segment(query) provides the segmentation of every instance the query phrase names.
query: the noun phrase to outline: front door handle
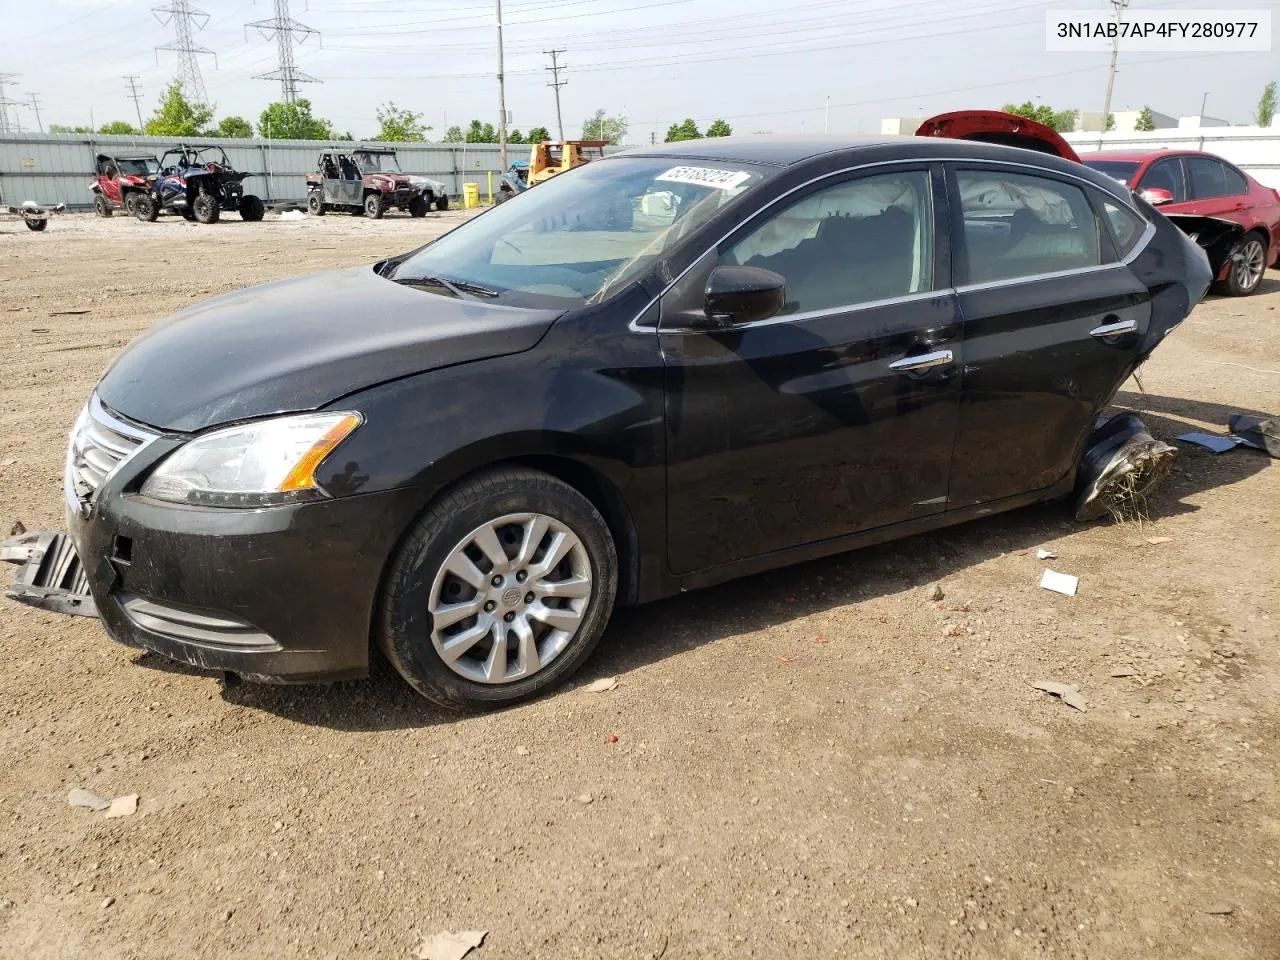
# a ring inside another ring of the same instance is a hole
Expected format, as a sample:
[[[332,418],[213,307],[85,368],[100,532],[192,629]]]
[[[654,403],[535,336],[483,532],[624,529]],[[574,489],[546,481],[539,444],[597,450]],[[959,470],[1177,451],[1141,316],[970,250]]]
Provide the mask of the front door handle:
[[[1137,331],[1137,322],[1131,318],[1126,320],[1115,320],[1103,324],[1090,331],[1091,336],[1097,338],[1109,338]]]
[[[906,356],[889,364],[890,369],[899,372],[912,372],[953,363],[953,352],[949,350],[940,350],[927,353]]]

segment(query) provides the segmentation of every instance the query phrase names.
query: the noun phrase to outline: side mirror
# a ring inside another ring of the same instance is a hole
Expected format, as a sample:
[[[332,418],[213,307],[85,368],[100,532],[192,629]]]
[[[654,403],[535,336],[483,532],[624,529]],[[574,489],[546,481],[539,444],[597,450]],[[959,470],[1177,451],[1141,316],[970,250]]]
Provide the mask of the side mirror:
[[[1157,206],[1173,202],[1174,196],[1171,191],[1161,188],[1149,188],[1141,191],[1140,196],[1148,203],[1153,206]]]
[[[723,265],[715,268],[709,276],[706,286],[704,312],[711,327],[722,328],[767,319],[777,314],[783,307],[785,300],[785,278],[773,272],[759,267]]]

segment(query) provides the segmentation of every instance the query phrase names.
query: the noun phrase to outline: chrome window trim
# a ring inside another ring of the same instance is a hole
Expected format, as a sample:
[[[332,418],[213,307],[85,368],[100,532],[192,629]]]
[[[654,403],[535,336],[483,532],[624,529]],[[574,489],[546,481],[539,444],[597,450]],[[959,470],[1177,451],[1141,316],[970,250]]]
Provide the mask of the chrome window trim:
[[[1080,272],[1087,272],[1129,263],[1142,251],[1155,233],[1155,226],[1133,203],[1130,197],[1074,173],[1048,169],[1042,166],[1017,161],[942,156],[877,161],[851,166],[817,176],[795,186],[739,220],[718,239],[700,252],[683,271],[670,281],[637,312],[628,325],[629,331],[656,334],[663,332],[691,332],[693,328],[683,327],[663,329],[660,320],[653,326],[641,326],[638,321],[705,257],[749,221],[799,191],[826,180],[855,172],[882,167],[928,165],[943,163],[975,164],[979,167],[1013,167],[1076,181],[1086,187],[1092,188],[1116,200],[1148,224],[1143,236],[1126,257],[1113,263],[1052,274],[1038,275],[994,282],[998,284],[1020,283]],[[957,290],[974,289],[971,285],[963,288],[946,288],[927,291],[929,295],[941,295]],[[804,315],[778,318],[776,322],[790,321]],[[856,309],[856,305],[838,310],[843,313]],[[741,329],[759,324],[748,324],[732,328]],[[884,300],[862,306],[883,305]],[[758,323],[771,323],[773,318]]]
[[[894,305],[944,297],[953,297],[956,292],[955,288],[944,288],[862,302],[851,305],[826,308],[785,315],[779,315],[762,320],[725,327],[721,332],[732,332],[764,326],[825,318],[831,316],[847,314]],[[706,328],[682,326],[662,328],[662,332],[670,334],[680,334],[718,332],[713,328]]]

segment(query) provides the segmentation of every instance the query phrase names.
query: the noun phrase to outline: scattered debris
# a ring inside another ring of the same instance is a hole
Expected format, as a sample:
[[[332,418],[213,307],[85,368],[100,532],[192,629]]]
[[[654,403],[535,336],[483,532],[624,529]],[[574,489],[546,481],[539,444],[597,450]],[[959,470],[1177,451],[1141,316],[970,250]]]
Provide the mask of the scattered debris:
[[[1076,596],[1078,584],[1078,577],[1046,569],[1043,573],[1040,583],[1040,587],[1071,597]]]
[[[1196,432],[1176,436],[1176,440],[1195,444],[1210,450],[1215,454],[1219,454],[1235,448],[1244,441],[1234,436],[1221,436]]]
[[[285,210],[278,215],[278,218],[283,221],[292,221],[305,220],[309,217],[304,211],[298,210]]]
[[[943,600],[945,595],[943,590],[939,584],[935,584],[927,589],[927,599],[932,602],[935,602]]]
[[[444,931],[427,938],[419,945],[415,954],[416,960],[460,960],[483,943],[488,931],[464,931],[456,933]]]
[[[138,795],[127,795],[115,798],[110,804],[104,818],[119,818],[133,815],[137,811]]]
[[[1076,519],[1083,521],[1098,519],[1107,514],[1120,520],[1137,515],[1151,492],[1170,474],[1177,452],[1173,446],[1153,438],[1137,415],[1125,413],[1110,418],[1091,434],[1079,474],[1081,480],[1075,514]]]
[[[1127,668],[1118,668],[1110,672],[1109,676],[1112,678],[1125,678],[1137,676],[1139,675],[1137,670],[1125,667]]]
[[[72,309],[48,312],[48,316],[59,316],[82,315],[90,313],[92,311],[86,307],[82,309]]]
[[[70,790],[68,797],[69,804],[74,807],[82,807],[97,811],[108,809],[111,805],[108,801],[80,788]]]
[[[823,636],[817,636],[814,641],[817,644],[825,644],[829,643],[828,637]]]
[[[1087,708],[1086,701],[1073,686],[1054,681],[1037,680],[1031,683],[1032,687],[1058,697],[1068,705],[1081,712],[1086,712]]]
[[[1036,555],[1038,560],[1044,560],[1057,559],[1059,554],[1043,549],[1038,549]]]
[[[115,902],[115,897],[108,896],[102,901],[101,906],[102,909],[107,909],[111,907]]]
[[[518,745],[516,748],[516,752],[518,756],[524,757],[528,756],[530,752],[528,748],[522,745]]]
[[[1174,538],[1162,536],[1152,537],[1146,538],[1146,542],[1151,545],[1160,545],[1172,542]]]
[[[1266,418],[1242,414],[1233,414],[1228,420],[1228,427],[1232,433],[1242,444],[1265,452],[1274,458],[1280,458],[1280,421],[1274,418]]]
[[[619,738],[614,734],[610,734],[606,739],[606,742],[610,744],[615,744],[619,742]]]
[[[588,692],[599,693],[611,691],[617,687],[618,681],[616,677],[607,677],[594,681],[586,687]]]
[[[1231,904],[1220,903],[1210,905],[1204,908],[1204,912],[1211,915],[1228,916],[1234,914],[1234,908]]]
[[[778,656],[778,661],[782,664],[788,664],[793,663],[795,658],[789,656],[783,655]]]
[[[588,805],[592,803],[594,798],[589,794],[585,793],[578,796],[577,801],[584,805]]]

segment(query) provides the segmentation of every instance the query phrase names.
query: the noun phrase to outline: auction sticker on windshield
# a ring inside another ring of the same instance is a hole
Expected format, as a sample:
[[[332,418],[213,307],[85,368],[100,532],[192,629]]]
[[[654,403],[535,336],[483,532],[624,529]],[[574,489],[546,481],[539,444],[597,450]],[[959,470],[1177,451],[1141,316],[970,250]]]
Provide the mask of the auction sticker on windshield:
[[[750,172],[688,166],[677,166],[656,177],[657,181],[673,182],[710,187],[718,189],[729,190],[741,185],[751,177]]]

